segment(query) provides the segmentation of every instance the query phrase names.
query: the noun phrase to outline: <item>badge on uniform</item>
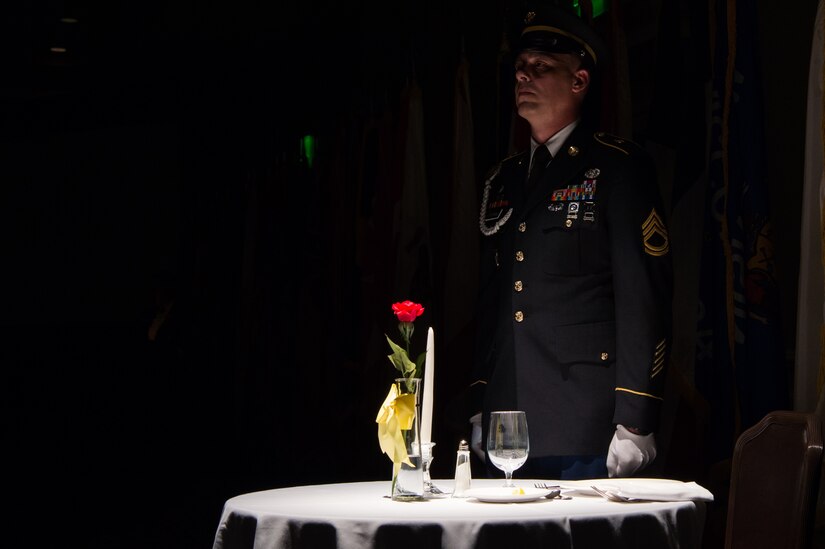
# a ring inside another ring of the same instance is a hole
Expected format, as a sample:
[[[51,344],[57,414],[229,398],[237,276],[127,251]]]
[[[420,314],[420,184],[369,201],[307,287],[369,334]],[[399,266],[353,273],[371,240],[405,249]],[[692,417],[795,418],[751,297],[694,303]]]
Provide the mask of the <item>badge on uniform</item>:
[[[656,346],[654,350],[653,364],[651,369],[650,376],[651,380],[663,370],[665,362],[666,340],[662,338]]]
[[[654,207],[647,218],[642,224],[642,232],[644,248],[645,252],[652,256],[661,256],[666,255],[669,251],[669,242],[667,228]]]
[[[509,205],[509,201],[506,197],[503,185],[499,185],[491,201],[492,181],[498,173],[498,167],[491,174],[485,182],[482,198],[479,224],[479,228],[482,234],[486,236],[490,236],[498,232],[503,225],[509,220],[513,210]]]
[[[568,202],[584,200],[594,200],[596,191],[597,181],[594,179],[588,179],[579,184],[572,184],[563,189],[557,189],[552,194],[551,200],[555,202]]]
[[[565,205],[560,202],[551,202],[548,206],[548,210],[552,212],[557,212],[561,211],[564,207],[564,206]]]
[[[578,219],[579,204],[578,202],[572,202],[568,204],[567,219]]]
[[[586,201],[583,205],[583,222],[595,223],[595,203],[591,201]]]
[[[502,216],[504,211],[509,207],[509,201],[505,199],[499,199],[489,203],[487,209],[487,213],[485,217],[485,221],[490,222],[496,221]]]
[[[485,222],[494,222],[500,219],[509,206],[509,202],[504,193],[504,186],[500,185],[493,196],[487,199],[486,205]]]

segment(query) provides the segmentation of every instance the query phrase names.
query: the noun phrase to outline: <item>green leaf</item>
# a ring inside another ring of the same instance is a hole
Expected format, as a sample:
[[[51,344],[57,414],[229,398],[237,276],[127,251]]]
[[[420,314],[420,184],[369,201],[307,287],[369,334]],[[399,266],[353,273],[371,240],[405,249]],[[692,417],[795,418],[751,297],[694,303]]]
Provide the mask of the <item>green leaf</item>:
[[[418,355],[415,362],[415,372],[414,377],[423,378],[423,371],[424,365],[426,358],[426,351]]]
[[[385,335],[390,346],[393,351],[388,357],[391,362],[397,370],[399,370],[404,377],[409,377],[416,369],[416,364],[411,362],[405,350],[393,342],[389,337]]]

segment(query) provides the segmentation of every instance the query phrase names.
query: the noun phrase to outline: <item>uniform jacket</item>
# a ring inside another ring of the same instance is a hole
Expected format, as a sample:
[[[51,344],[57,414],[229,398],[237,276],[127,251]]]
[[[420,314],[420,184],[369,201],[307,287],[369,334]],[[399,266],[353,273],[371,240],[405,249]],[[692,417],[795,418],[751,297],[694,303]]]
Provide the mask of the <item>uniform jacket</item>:
[[[490,410],[517,409],[527,412],[531,446],[530,456],[606,454],[617,423],[650,431],[656,430],[663,396],[665,371],[669,357],[672,289],[672,271],[668,235],[654,166],[645,151],[630,141],[587,129],[580,123],[559,151],[529,196],[523,191],[529,164],[529,150],[502,161],[485,185],[480,223],[482,234],[481,296],[479,301],[477,361],[473,390],[483,415],[485,436]]]

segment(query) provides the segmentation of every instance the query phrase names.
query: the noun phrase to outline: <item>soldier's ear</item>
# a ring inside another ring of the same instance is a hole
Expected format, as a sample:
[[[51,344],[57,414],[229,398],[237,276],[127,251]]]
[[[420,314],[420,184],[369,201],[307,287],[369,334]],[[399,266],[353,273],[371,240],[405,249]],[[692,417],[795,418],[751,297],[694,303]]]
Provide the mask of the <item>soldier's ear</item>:
[[[576,71],[575,70],[574,75],[572,88],[575,93],[583,92],[589,86],[590,80],[590,76],[589,72],[585,69],[580,69]]]

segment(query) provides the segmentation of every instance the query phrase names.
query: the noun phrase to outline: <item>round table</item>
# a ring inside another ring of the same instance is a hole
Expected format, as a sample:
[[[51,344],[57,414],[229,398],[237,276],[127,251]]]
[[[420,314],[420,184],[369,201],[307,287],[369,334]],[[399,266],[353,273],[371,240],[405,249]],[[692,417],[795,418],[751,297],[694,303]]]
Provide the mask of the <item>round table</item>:
[[[705,504],[693,501],[616,503],[591,495],[575,495],[570,499],[547,499],[518,503],[484,503],[472,498],[443,498],[414,502],[396,502],[386,497],[390,492],[390,481],[377,481],[292,487],[242,494],[226,501],[212,549],[312,548],[316,549],[413,548],[531,548],[663,548],[700,549],[705,516]],[[473,479],[473,488],[502,486],[502,480]],[[435,480],[434,484],[446,492],[452,492],[453,480]],[[517,486],[532,487],[534,480],[515,480]]]

